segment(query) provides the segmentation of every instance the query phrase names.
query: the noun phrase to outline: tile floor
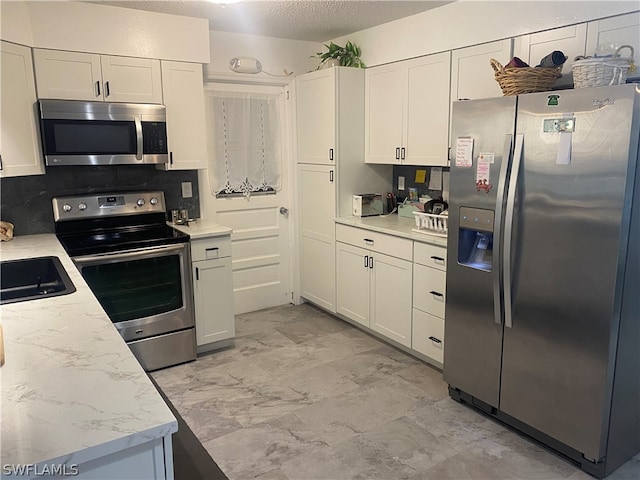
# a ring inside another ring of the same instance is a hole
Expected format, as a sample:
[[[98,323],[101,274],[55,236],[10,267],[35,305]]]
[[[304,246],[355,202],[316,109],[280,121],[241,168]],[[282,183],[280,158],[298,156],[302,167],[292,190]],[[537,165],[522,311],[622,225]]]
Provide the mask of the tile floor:
[[[152,373],[154,378],[215,461],[231,480],[256,478],[264,480],[336,479],[588,479],[592,478],[560,458],[489,419],[450,399],[441,372],[306,303],[300,306],[284,306],[237,316],[235,347],[202,356],[195,362]],[[609,477],[618,480],[640,478],[640,458],[639,454]]]

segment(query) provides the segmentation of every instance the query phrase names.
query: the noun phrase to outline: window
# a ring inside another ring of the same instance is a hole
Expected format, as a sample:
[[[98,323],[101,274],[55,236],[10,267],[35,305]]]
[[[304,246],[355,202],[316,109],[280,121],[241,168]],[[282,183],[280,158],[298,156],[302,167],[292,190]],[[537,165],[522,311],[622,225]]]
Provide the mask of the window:
[[[242,195],[248,198],[252,194],[259,192],[275,192],[281,189],[281,149],[279,99],[278,95],[272,94],[208,91],[207,96],[207,114],[210,146],[209,171],[212,194],[217,196]]]

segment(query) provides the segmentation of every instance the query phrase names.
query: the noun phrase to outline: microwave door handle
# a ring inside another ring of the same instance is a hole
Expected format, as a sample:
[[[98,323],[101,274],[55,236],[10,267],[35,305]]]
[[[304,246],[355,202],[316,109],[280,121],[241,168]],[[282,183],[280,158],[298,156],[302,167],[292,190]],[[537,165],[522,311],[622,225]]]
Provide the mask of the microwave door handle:
[[[516,137],[514,149],[513,163],[510,175],[505,217],[503,257],[504,300],[505,326],[512,329],[512,283],[511,279],[512,271],[511,265],[512,247],[513,220],[517,185],[523,150],[524,134],[517,134]]]
[[[493,286],[495,323],[502,324],[502,300],[501,296],[502,274],[502,263],[501,252],[502,244],[501,239],[502,221],[505,199],[505,192],[507,173],[512,157],[513,135],[507,134],[505,137],[503,152],[501,169],[499,175],[495,214],[493,246],[493,263],[492,267],[493,275]]]
[[[136,134],[136,143],[137,147],[136,152],[136,160],[143,160],[143,137],[142,126],[141,121],[139,116],[136,116],[134,120],[135,120]]]

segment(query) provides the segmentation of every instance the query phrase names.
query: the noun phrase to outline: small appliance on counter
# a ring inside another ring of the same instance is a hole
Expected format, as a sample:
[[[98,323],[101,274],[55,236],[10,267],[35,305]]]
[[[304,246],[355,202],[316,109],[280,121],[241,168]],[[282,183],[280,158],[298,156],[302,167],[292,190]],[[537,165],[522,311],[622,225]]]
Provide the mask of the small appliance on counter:
[[[369,194],[353,194],[353,206],[352,210],[353,216],[364,217],[382,215],[383,213],[383,207],[382,194],[373,193]]]

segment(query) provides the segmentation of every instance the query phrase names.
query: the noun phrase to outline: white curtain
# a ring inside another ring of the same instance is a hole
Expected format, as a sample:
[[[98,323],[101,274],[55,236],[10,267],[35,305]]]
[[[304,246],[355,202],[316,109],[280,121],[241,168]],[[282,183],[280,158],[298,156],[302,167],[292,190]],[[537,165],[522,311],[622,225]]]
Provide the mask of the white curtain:
[[[211,91],[207,95],[207,117],[209,149],[209,177],[213,195],[222,194],[241,193],[248,198],[253,192],[281,190],[281,144],[279,110],[279,95],[264,94]]]

